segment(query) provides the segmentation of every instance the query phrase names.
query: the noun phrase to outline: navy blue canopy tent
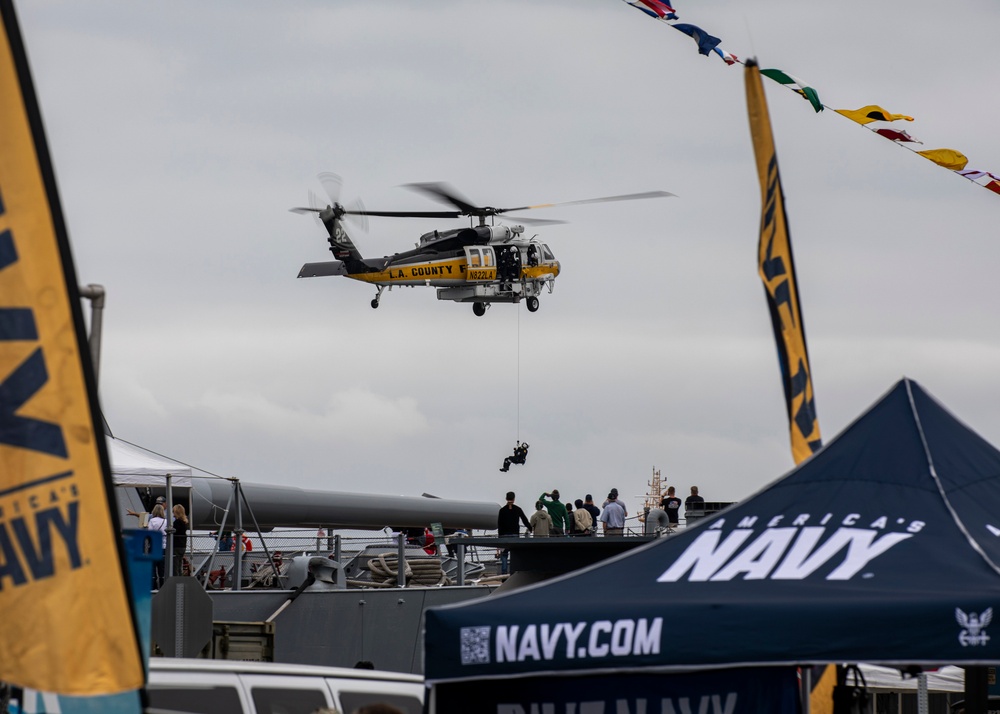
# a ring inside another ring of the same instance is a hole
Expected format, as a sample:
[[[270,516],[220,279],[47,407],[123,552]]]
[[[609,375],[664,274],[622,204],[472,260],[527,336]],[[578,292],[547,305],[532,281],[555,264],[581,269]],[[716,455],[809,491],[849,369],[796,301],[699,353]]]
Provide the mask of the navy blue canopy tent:
[[[480,688],[515,677],[579,676],[652,673],[750,667],[786,672],[789,665],[863,661],[890,664],[985,664],[1000,661],[1000,637],[991,635],[992,610],[1000,601],[1000,452],[969,429],[912,380],[904,379],[823,449],[757,494],[676,536],[662,539],[619,557],[544,583],[460,605],[428,610],[425,633],[425,674],[429,683],[444,692],[450,682],[464,692],[478,679]]]

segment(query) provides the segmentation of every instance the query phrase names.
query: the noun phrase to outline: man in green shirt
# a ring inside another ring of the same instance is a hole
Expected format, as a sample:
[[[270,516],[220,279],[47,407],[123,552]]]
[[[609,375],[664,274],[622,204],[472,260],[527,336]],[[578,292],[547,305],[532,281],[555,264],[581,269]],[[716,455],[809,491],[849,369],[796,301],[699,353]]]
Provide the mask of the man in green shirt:
[[[566,507],[559,499],[560,495],[558,490],[555,489],[551,492],[545,492],[539,497],[539,501],[545,506],[552,519],[552,531],[551,535],[563,535],[569,532],[570,526],[568,521]],[[551,500],[545,499],[551,496]]]

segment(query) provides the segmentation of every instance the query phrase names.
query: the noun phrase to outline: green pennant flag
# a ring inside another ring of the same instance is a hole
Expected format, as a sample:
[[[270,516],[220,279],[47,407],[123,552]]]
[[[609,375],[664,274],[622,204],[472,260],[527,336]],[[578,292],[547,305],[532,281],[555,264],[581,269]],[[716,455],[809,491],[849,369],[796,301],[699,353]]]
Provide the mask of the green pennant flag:
[[[824,107],[816,90],[809,86],[799,78],[777,69],[761,69],[760,74],[764,75],[777,82],[788,87],[801,95],[810,102],[816,112],[822,112]]]

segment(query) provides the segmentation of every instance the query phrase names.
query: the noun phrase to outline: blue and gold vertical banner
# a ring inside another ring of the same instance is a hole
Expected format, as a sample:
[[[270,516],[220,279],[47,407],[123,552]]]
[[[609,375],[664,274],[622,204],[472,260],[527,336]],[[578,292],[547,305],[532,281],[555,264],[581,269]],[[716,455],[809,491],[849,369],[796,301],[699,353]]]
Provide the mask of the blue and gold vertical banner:
[[[142,688],[145,678],[138,633],[133,613],[106,449],[74,268],[39,110],[11,0],[0,0],[0,249],[0,614],[0,680],[27,688],[68,695],[110,694]]]
[[[793,259],[791,242],[770,121],[759,69],[754,60],[746,60],[745,83],[750,127],[762,194],[762,213],[758,251],[759,272],[764,285],[775,337],[790,426],[791,449],[795,463],[800,463],[822,446],[815,404],[813,387]]]

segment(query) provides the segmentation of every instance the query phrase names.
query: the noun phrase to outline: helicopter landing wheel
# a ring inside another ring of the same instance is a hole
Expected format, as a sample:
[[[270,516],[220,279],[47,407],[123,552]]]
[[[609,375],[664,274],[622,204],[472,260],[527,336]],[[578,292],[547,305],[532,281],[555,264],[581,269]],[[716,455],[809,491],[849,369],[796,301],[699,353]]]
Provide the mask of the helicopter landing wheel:
[[[372,308],[376,309],[379,307],[381,295],[385,289],[385,285],[378,287],[377,293],[374,299],[370,303]]]
[[[539,308],[539,301],[537,297],[532,296],[532,297],[527,298],[527,308],[529,312],[536,312]]]
[[[370,304],[373,309],[377,309],[378,308],[380,303],[378,299],[376,298],[372,300]]]
[[[477,302],[473,304],[473,311],[476,316],[481,317],[485,315],[486,309],[486,303]]]

